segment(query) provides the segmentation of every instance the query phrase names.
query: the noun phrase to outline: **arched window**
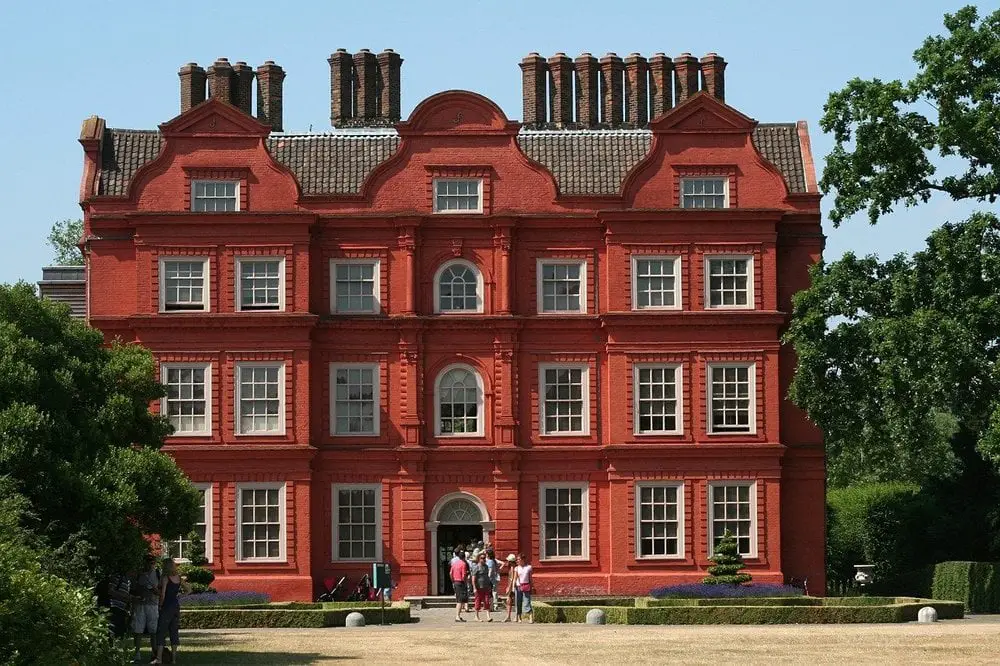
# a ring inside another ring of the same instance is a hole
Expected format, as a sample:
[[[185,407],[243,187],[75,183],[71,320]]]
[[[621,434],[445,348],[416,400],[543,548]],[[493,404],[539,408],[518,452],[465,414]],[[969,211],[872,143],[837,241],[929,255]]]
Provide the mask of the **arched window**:
[[[483,436],[484,424],[483,406],[484,401],[482,380],[476,371],[465,365],[450,366],[439,374],[435,387],[435,435],[442,437],[470,437]]]
[[[483,311],[483,283],[481,274],[473,264],[463,260],[449,261],[440,267],[435,277],[435,312],[441,313],[456,312],[479,313]]]

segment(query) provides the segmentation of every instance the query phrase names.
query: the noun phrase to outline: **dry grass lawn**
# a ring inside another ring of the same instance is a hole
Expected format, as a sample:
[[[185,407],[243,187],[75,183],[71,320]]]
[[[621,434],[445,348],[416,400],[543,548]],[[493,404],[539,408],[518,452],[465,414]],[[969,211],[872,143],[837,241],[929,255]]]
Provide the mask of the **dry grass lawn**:
[[[388,662],[426,662],[468,664],[470,660],[488,663],[533,664],[676,663],[703,664],[735,663],[858,664],[864,663],[993,664],[1000,662],[1000,622],[969,619],[926,625],[913,623],[897,625],[666,626],[503,625],[470,623],[456,627],[425,624],[357,629],[289,629],[192,631],[182,632],[181,664],[263,664],[284,665],[329,664],[344,660],[366,660]]]

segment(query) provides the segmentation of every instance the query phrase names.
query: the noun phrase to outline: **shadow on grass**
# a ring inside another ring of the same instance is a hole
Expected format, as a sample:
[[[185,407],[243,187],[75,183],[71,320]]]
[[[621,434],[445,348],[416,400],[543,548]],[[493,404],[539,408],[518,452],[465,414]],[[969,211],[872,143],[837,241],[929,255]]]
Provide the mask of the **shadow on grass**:
[[[183,649],[179,654],[184,665],[258,665],[291,666],[305,666],[320,663],[320,661],[357,659],[357,657],[310,653],[266,652],[235,652],[192,649]]]

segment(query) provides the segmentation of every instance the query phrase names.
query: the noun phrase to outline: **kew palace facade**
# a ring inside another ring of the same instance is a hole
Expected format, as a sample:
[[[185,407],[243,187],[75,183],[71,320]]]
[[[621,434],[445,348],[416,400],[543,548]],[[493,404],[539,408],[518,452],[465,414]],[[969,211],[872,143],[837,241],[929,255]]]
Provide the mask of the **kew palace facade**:
[[[821,433],[785,398],[796,358],[780,341],[795,293],[808,285],[808,268],[821,257],[820,202],[805,123],[761,124],[724,103],[724,60],[718,56],[529,56],[522,60],[523,122],[510,121],[495,103],[473,92],[447,91],[428,97],[401,121],[399,54],[337,51],[330,56],[332,132],[293,134],[282,131],[283,69],[270,61],[257,68],[220,59],[206,69],[190,63],[179,70],[181,114],[152,130],[113,129],[95,115],[82,128],[87,321],[106,336],[145,345],[155,354],[167,396],[155,406],[176,429],[165,447],[204,494],[200,525],[218,589],[262,590],[276,599],[314,599],[327,579],[348,575],[353,583],[377,561],[391,563],[396,597],[449,593],[445,564],[455,544],[481,540],[494,544],[499,558],[520,550],[532,558],[538,594],[646,594],[653,586],[699,582],[720,534],[732,532],[756,582],[808,581],[810,592],[824,591],[824,458]],[[184,558],[190,541],[169,542],[170,554]]]

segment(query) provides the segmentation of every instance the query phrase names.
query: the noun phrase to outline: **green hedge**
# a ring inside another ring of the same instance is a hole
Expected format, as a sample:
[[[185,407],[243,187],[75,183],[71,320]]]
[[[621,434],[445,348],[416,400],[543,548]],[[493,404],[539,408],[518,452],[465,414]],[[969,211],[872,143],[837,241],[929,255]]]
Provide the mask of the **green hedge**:
[[[646,598],[637,600],[636,607],[651,608],[693,606],[765,606],[771,607],[778,606],[817,606],[822,605],[822,599],[815,597],[807,597],[801,596],[799,597],[714,598],[688,599],[678,599],[668,598],[664,599]]]
[[[940,563],[935,566],[933,585],[933,597],[940,599],[948,599],[962,602],[967,611],[975,613],[1000,613],[1000,563],[990,562],[963,562],[953,561]]]
[[[607,598],[563,598],[552,600],[545,600],[545,603],[552,606],[577,606],[600,607],[634,607],[641,600],[633,597],[609,597]]]
[[[590,608],[604,609],[608,624],[658,625],[669,624],[808,624],[831,623],[896,623],[916,620],[920,608],[931,605],[937,610],[940,619],[954,619],[963,617],[963,605],[958,602],[904,598],[887,600],[895,603],[876,605],[844,605],[839,603],[818,605],[788,605],[784,598],[768,599],[777,603],[770,605],[731,605],[717,603],[730,600],[712,599],[689,600],[687,605],[659,605],[647,607],[554,606],[541,602],[535,603],[535,621],[546,623],[558,622],[583,623]],[[827,600],[815,598],[803,598],[823,602]],[[677,600],[651,600],[656,602]]]
[[[377,624],[381,621],[382,613],[380,608],[354,606],[326,609],[292,609],[287,604],[282,607],[273,607],[264,609],[232,608],[192,609],[181,611],[181,628],[189,629],[242,628],[315,628],[344,626],[347,615],[352,612],[359,612],[364,616],[367,624]],[[385,621],[392,624],[410,623],[410,605],[406,602],[395,602],[385,608]]]

